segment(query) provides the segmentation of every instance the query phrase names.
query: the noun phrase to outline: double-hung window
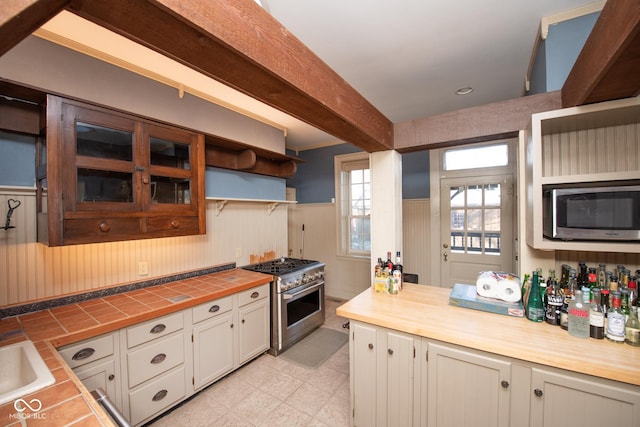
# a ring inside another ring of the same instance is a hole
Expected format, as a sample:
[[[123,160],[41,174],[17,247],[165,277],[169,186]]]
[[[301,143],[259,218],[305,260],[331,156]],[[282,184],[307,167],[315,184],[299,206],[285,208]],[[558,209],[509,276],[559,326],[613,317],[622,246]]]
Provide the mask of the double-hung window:
[[[369,162],[369,153],[357,153],[335,157],[336,185],[337,211],[339,225],[338,230],[339,254],[346,256],[370,256],[371,247],[370,226],[371,194],[371,188]]]

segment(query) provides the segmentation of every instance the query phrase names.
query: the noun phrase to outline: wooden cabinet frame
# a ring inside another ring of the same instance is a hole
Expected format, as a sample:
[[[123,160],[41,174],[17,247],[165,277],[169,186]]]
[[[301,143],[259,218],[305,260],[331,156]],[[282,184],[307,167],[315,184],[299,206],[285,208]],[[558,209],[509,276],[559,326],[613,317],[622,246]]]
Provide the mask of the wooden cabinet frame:
[[[41,197],[41,209],[38,213],[38,240],[51,246],[202,234],[206,232],[206,216],[204,198],[205,142],[202,134],[155,122],[128,114],[50,95],[47,97],[46,160],[46,177],[40,172],[45,166],[39,165],[38,186]],[[112,129],[131,132],[133,152],[131,161],[77,154],[76,145],[76,121],[87,122]],[[80,168],[127,174],[131,174],[131,202],[123,203],[110,201],[90,202],[78,200],[78,172]],[[184,169],[151,164],[149,147],[151,136],[167,139],[189,147],[189,168]],[[189,203],[152,203],[151,176],[190,180]],[[42,178],[46,178],[47,192],[42,191]]]

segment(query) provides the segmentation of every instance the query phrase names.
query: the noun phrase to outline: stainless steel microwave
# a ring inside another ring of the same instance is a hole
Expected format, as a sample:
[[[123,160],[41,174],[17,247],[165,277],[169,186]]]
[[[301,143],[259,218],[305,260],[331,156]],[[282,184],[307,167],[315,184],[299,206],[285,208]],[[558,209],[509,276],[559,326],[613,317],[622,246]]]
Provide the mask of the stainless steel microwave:
[[[543,191],[544,226],[542,231],[546,237],[554,239],[569,240],[628,241],[640,241],[640,185],[589,187],[575,188],[550,188]]]

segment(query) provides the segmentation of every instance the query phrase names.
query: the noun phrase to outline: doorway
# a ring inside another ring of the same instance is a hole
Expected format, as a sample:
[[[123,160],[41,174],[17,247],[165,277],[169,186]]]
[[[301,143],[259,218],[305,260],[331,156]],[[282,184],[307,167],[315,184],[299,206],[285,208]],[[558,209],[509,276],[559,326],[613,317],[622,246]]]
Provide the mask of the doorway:
[[[488,144],[472,145],[461,148],[437,150],[432,166],[432,253],[439,256],[438,262],[434,262],[431,280],[443,287],[452,287],[454,283],[475,284],[480,271],[498,271],[515,272],[515,256],[516,200],[514,188],[515,158],[515,141],[501,141]]]

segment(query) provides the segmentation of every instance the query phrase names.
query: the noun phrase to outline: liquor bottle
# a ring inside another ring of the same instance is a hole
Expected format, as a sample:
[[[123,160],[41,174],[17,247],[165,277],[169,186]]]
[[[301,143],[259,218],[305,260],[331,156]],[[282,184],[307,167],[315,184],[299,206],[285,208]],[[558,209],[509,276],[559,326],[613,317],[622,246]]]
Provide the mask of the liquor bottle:
[[[591,267],[589,268],[588,269],[588,286],[591,288],[597,287],[597,272],[596,268]]]
[[[640,322],[638,318],[638,307],[632,305],[631,309],[631,313],[625,325],[625,342],[630,345],[635,346],[640,346]]]
[[[570,302],[568,312],[568,331],[570,335],[580,338],[589,338],[589,313],[588,294],[589,296],[588,288],[584,287],[575,291],[575,298]]]
[[[610,340],[617,343],[623,343],[625,340],[625,317],[621,310],[620,291],[611,291],[611,306],[608,311],[607,316],[607,322],[606,337]]]
[[[629,299],[629,292],[628,288],[622,288],[621,290],[620,288],[621,298],[621,309],[623,313],[625,316],[625,323],[628,318],[630,314]]]
[[[521,299],[523,306],[523,307],[526,311],[526,306],[529,288],[530,288],[530,276],[527,272],[526,274],[525,272],[521,288]]]
[[[584,260],[579,262],[578,275],[578,281],[577,283],[579,288],[581,288],[588,285],[588,273],[587,266]]]
[[[618,291],[619,289],[618,276],[612,275],[609,280],[609,288],[611,292]]]
[[[606,264],[600,262],[599,266],[597,275],[598,275],[598,286],[601,290],[606,288],[607,281],[606,274]]]
[[[638,305],[638,299],[637,280],[636,276],[630,276],[629,281],[628,290],[629,288],[629,301],[630,307],[633,307]]]
[[[390,250],[387,254],[386,266],[389,270],[391,273],[393,270],[393,264],[391,260],[391,253]]]
[[[388,293],[388,283],[383,274],[384,272],[384,267],[383,262],[380,256],[376,265],[374,269],[374,288],[375,292],[384,294]]]
[[[560,312],[564,299],[563,293],[561,291],[559,283],[555,278],[555,272],[552,268],[549,272],[549,278],[547,282],[547,288],[545,312],[545,321],[550,324],[555,325],[560,325]]]
[[[394,275],[397,274],[398,276],[398,286],[399,290],[402,290],[403,284],[403,269],[400,251],[397,251],[396,254],[394,268]]]
[[[594,288],[592,291],[592,297],[590,305],[589,330],[589,334],[591,338],[600,339],[604,339],[604,314],[602,306],[600,303],[601,299],[601,292],[600,288]]]
[[[544,311],[541,299],[540,289],[538,280],[538,272],[534,270],[531,282],[531,288],[528,294],[526,310],[525,310],[527,319],[532,321],[539,322],[543,321],[544,317]]]
[[[601,292],[601,305],[603,310],[604,316],[604,324],[605,336],[606,334],[607,326],[608,310],[610,306],[610,290],[608,289],[602,289]]]
[[[569,273],[569,279],[567,287],[564,290],[564,299],[563,304],[561,308],[560,319],[560,324],[561,328],[567,330],[568,328],[568,319],[569,303],[573,300],[576,287],[577,283],[576,271],[570,268]]]

